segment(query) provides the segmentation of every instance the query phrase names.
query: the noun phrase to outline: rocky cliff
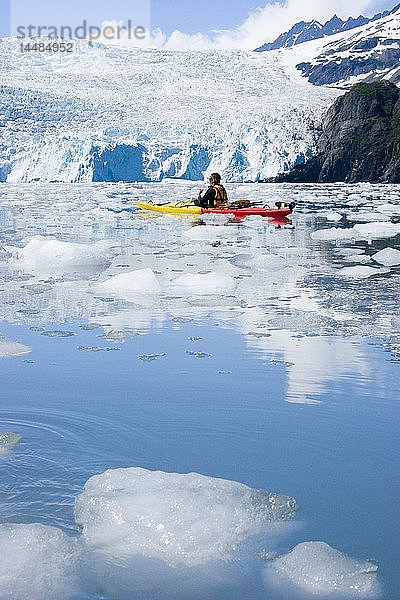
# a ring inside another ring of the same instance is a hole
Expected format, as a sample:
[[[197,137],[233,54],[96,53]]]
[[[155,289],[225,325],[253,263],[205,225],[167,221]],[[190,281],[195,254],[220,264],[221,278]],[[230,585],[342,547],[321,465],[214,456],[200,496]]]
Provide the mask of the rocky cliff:
[[[324,118],[315,156],[302,165],[298,165],[288,173],[279,174],[273,181],[278,182],[342,182],[353,183],[363,181],[400,183],[400,90],[393,84],[387,81],[369,83],[359,83],[348,92],[337,99]]]

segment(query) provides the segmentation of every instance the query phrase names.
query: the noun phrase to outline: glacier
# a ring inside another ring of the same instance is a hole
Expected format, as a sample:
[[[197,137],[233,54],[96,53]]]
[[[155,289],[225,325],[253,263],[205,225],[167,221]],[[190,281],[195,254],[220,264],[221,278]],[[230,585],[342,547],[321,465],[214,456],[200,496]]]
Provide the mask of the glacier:
[[[339,91],[315,87],[301,77],[282,51],[258,54],[244,51],[176,51],[105,46],[74,39],[74,52],[68,55],[34,52],[21,52],[17,38],[2,38],[0,42],[0,182],[98,182],[105,181],[148,182],[171,178],[202,180],[207,169],[221,172],[225,180],[239,182],[259,180],[283,171],[311,156],[314,145],[314,129],[324,113],[338,95]]]

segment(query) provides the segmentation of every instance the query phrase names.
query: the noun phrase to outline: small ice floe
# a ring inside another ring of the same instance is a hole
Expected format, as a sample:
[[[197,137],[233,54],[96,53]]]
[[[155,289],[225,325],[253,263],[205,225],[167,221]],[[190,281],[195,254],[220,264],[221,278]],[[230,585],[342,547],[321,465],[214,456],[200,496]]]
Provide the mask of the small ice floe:
[[[27,346],[23,344],[13,341],[2,339],[0,335],[0,357],[5,357],[9,356],[14,357],[23,356],[30,353],[31,349]]]
[[[188,273],[179,277],[172,282],[175,285],[189,293],[205,295],[226,293],[232,291],[237,286],[234,280],[230,275],[220,272],[211,272],[205,274],[193,273],[195,274]]]
[[[0,456],[7,454],[11,450],[18,444],[21,439],[21,436],[15,433],[11,432],[0,432]]]
[[[397,204],[387,203],[377,207],[378,212],[386,213],[393,216],[400,215],[400,204]]]
[[[261,271],[265,271],[269,272],[278,271],[284,269],[287,263],[283,257],[271,254],[266,255],[259,255],[252,261],[251,266],[255,269]]]
[[[82,244],[60,241],[53,237],[39,236],[35,236],[22,248],[14,248],[14,255],[19,267],[26,271],[37,271],[47,273],[59,272],[91,268],[100,266],[107,263],[107,258],[110,254],[110,246],[108,242],[102,241],[92,244]]]
[[[80,546],[78,540],[69,537],[57,528],[34,523],[35,524],[0,524],[0,600],[37,600],[47,598],[53,598],[66,599],[74,597],[78,590],[76,573]]]
[[[143,361],[146,362],[151,362],[155,360],[160,357],[166,356],[166,353],[159,353],[157,354],[147,354],[139,355],[138,358]]]
[[[388,247],[372,255],[372,259],[378,263],[388,267],[400,265],[400,251],[392,248]]]
[[[128,301],[136,301],[142,297],[149,295],[157,295],[161,292],[161,287],[156,277],[150,268],[145,268],[124,273],[110,277],[108,280],[95,284],[94,289],[102,293],[106,293]]]
[[[333,222],[337,222],[341,220],[343,217],[343,215],[335,211],[327,211],[327,212],[322,214],[323,217],[324,215],[326,219]]]
[[[203,351],[188,351],[187,349],[186,354],[193,356],[194,356],[197,358],[201,358],[212,357],[212,354],[201,352]]]
[[[238,235],[235,228],[210,225],[202,225],[193,227],[185,232],[185,236],[192,240],[201,241],[215,241],[227,238]]]
[[[79,326],[80,328],[81,329],[85,331],[89,331],[97,329],[101,327],[102,327],[102,325],[98,323],[86,323],[88,324],[83,324]]]
[[[377,212],[352,212],[346,214],[347,221],[363,223],[383,221],[389,221],[391,217],[383,213]]]
[[[80,351],[87,351],[94,352],[107,351],[105,352],[112,351],[117,351],[121,349],[117,347],[108,347],[90,346],[92,347],[84,346],[81,345],[76,348]]]
[[[347,267],[339,269],[336,273],[343,277],[355,279],[365,279],[374,275],[380,275],[384,273],[388,272],[387,269],[379,269],[372,267],[360,265],[358,266]]]
[[[100,338],[117,343],[133,338],[139,335],[138,332],[130,331],[115,330],[111,330],[99,336]]]
[[[51,330],[47,331],[43,331],[41,334],[42,336],[51,337],[59,337],[64,338],[71,337],[75,335],[75,333],[70,331],[56,330]]]
[[[314,595],[335,595],[349,597],[375,597],[380,592],[376,577],[378,569],[377,565],[368,560],[355,559],[333,548],[324,542],[316,541],[299,543],[291,552],[272,561],[265,571],[266,580],[273,580],[275,572],[280,578],[289,580],[294,585]],[[294,597],[296,593],[293,589]]]
[[[358,254],[347,255],[349,256],[344,257],[344,261],[347,262],[361,264],[367,264],[371,262],[371,257],[365,254],[361,254],[357,253]]]
[[[400,233],[400,224],[396,224],[389,222],[371,222],[367,223],[357,224],[353,226],[353,231],[357,232],[359,238],[367,240],[372,239],[382,239],[394,237]]]
[[[178,323],[182,323],[183,324],[191,322],[194,320],[192,317],[180,316],[174,316],[176,317],[171,317],[171,321]]]
[[[362,234],[355,230],[355,228],[347,229],[337,228],[333,227],[328,229],[317,230],[311,233],[310,236],[313,240],[320,241],[338,241],[357,240],[362,238]]]
[[[348,257],[360,254],[363,254],[363,250],[359,248],[338,248],[334,251],[338,254],[345,257]]]

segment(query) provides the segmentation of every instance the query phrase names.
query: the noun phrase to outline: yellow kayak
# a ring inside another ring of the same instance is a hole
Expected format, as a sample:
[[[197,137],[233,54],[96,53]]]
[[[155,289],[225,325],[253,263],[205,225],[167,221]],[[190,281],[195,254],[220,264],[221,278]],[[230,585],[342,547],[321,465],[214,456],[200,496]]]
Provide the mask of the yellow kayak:
[[[201,215],[202,211],[201,207],[195,205],[189,202],[170,202],[162,204],[153,204],[152,202],[136,201],[136,205],[140,207],[141,209],[150,211],[165,212],[173,214],[186,214]]]

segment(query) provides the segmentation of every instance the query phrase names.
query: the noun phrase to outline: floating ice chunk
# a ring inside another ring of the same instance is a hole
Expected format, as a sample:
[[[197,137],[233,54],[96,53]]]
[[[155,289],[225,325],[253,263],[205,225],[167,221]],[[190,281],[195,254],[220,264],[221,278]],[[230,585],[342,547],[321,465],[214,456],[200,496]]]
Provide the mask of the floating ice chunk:
[[[371,267],[361,265],[359,266],[355,266],[342,268],[337,271],[340,275],[347,278],[362,279],[367,278],[374,275],[381,274],[386,271],[382,269],[379,269]]]
[[[349,257],[355,255],[363,254],[363,250],[359,248],[339,248],[334,250],[336,253],[342,256]]]
[[[21,439],[21,436],[12,432],[0,432],[0,456],[6,454],[13,448],[18,444]]]
[[[143,361],[146,362],[151,362],[155,360],[160,357],[166,356],[166,353],[160,353],[156,354],[140,355],[139,354],[138,358]]]
[[[193,227],[184,233],[186,236],[193,240],[206,241],[215,241],[223,238],[235,236],[237,235],[236,229],[228,227],[217,226],[210,225],[198,226]]]
[[[70,337],[75,335],[73,332],[60,330],[50,330],[48,331],[44,331],[40,334],[43,336],[50,337],[59,337],[63,338]]]
[[[258,270],[263,270],[271,272],[272,271],[278,271],[285,268],[286,262],[282,257],[275,255],[261,255],[254,259],[251,264],[252,267]]]
[[[30,353],[31,349],[27,346],[23,344],[17,342],[6,340],[0,339],[0,357],[11,356],[22,356]]]
[[[365,254],[360,254],[356,253],[358,254],[349,255],[344,258],[345,263],[346,262],[351,262],[361,264],[366,264],[371,262],[371,257]]]
[[[355,559],[331,547],[326,542],[313,541],[298,544],[291,552],[272,561],[272,568],[281,576],[288,579],[301,588],[313,594],[324,594],[354,595],[358,597],[368,597],[372,594],[378,592],[378,586],[376,579],[378,567],[372,561]]]
[[[26,271],[37,271],[49,273],[81,268],[85,268],[103,265],[107,262],[106,256],[109,255],[109,243],[102,241],[92,244],[83,244],[64,242],[52,237],[39,236],[35,236],[21,249],[17,248],[17,253],[18,265]]]
[[[42,600],[46,598],[57,598],[65,600],[73,597],[76,581],[74,570],[75,564],[79,551],[79,545],[76,540],[68,537],[59,529],[39,524],[1,524],[0,529],[0,600]]]
[[[346,214],[347,221],[355,222],[366,223],[365,222],[389,221],[391,217],[383,213],[371,212],[353,212]]]
[[[220,272],[212,272],[205,274],[185,274],[175,279],[173,283],[179,287],[196,294],[218,294],[232,291],[237,286],[234,280],[230,275]]]
[[[387,266],[387,267],[392,266],[400,265],[400,251],[392,248],[388,247],[372,255],[373,260],[374,260],[380,264]]]
[[[123,342],[126,340],[130,339],[139,335],[138,332],[130,331],[110,330],[99,336],[100,337],[106,340],[109,340],[117,343],[119,342]]]
[[[375,221],[374,222],[359,224],[354,225],[353,231],[356,231],[361,239],[374,239],[389,238],[394,237],[400,233],[400,224],[388,223],[390,222],[384,223]]]
[[[106,547],[108,555],[116,561],[139,555],[149,558],[160,559],[171,566],[185,565],[190,566],[201,565],[211,560],[226,559],[230,557],[237,544],[258,533],[269,523],[287,520],[294,514],[296,507],[294,499],[289,497],[251,488],[241,483],[208,477],[196,473],[182,474],[151,471],[140,468],[120,469],[107,471],[88,480],[81,495],[76,499],[75,508],[76,521],[83,526],[83,534],[88,546],[98,551]]]
[[[302,257],[306,256],[310,254],[310,249],[305,247],[291,246],[287,247],[278,248],[277,250],[276,250],[280,256],[288,258],[295,257]]]
[[[327,220],[331,221],[336,222],[340,221],[343,217],[343,215],[337,212],[333,211],[329,211],[324,215]]]
[[[400,204],[396,204],[388,203],[378,206],[377,209],[378,211],[383,213],[387,213],[393,215],[400,215]]]
[[[350,240],[354,240],[361,239],[362,235],[357,231],[355,231],[355,228],[350,229],[332,228],[327,229],[317,230],[310,234],[311,238],[318,241],[333,241]]]
[[[109,294],[130,301],[135,301],[138,296],[150,295],[156,295],[160,293],[161,287],[156,277],[150,268],[146,268],[132,271],[116,275],[103,282],[98,282],[94,288],[100,292]]]

